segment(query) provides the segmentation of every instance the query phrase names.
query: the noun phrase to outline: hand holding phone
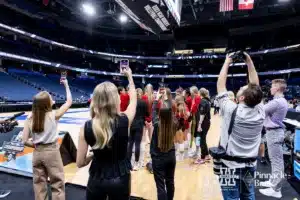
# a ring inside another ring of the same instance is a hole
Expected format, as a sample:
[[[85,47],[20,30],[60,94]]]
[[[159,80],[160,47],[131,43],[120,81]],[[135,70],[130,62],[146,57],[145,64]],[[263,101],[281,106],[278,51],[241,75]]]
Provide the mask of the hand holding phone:
[[[61,73],[60,84],[63,84],[67,79],[67,72],[63,72]]]
[[[129,68],[129,60],[128,59],[124,59],[120,61],[120,73],[124,73],[125,70]]]

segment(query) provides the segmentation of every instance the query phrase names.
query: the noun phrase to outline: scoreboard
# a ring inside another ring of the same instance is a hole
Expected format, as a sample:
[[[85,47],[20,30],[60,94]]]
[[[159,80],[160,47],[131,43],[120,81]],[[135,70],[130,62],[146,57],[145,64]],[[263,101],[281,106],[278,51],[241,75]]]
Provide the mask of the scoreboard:
[[[136,23],[142,28],[146,30],[155,34],[158,34],[162,32],[170,30],[172,28],[180,25],[181,14],[182,0],[115,0],[120,6],[125,13]]]

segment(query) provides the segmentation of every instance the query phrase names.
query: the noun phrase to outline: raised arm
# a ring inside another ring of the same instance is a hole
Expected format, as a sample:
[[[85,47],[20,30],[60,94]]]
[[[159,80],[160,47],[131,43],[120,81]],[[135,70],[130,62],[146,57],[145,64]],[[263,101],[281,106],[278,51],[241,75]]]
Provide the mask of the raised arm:
[[[229,67],[232,62],[232,59],[229,57],[233,54],[227,54],[226,59],[220,72],[217,83],[217,90],[218,94],[223,93],[221,92],[225,92],[227,91],[226,86],[226,84],[228,72]]]
[[[130,102],[125,112],[124,112],[127,116],[129,120],[129,127],[130,127],[134,118],[136,113],[137,99],[137,95],[133,79],[132,74],[132,72],[130,68],[123,70],[123,73],[127,76],[129,84],[129,91],[128,91],[130,99]]]
[[[90,152],[87,156],[88,150],[88,145],[85,139],[84,134],[84,129],[83,127],[80,129],[78,141],[78,146],[76,162],[78,168],[80,168],[86,166],[90,163],[93,158],[93,154],[91,153]]]
[[[62,83],[64,84],[66,91],[66,97],[67,99],[65,103],[56,111],[55,115],[55,119],[58,120],[64,115],[71,106],[72,104],[72,97],[71,92],[69,87],[68,82],[67,80],[63,80]]]
[[[259,80],[258,75],[252,60],[250,56],[246,53],[244,52],[245,57],[246,55],[246,59],[245,61],[247,65],[248,69],[249,77],[249,82],[252,84],[259,85]]]
[[[158,122],[158,117],[157,110],[158,112],[158,108],[157,104],[158,106],[158,102],[161,98],[163,96],[159,93],[158,92],[152,106],[152,123],[154,124]]]

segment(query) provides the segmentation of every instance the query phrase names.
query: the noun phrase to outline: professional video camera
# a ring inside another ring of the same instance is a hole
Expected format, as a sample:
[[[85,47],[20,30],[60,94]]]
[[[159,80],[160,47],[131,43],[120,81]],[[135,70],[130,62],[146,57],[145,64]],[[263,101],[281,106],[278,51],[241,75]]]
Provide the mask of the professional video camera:
[[[18,122],[14,120],[18,117],[23,115],[24,113],[25,115],[25,112],[21,112],[19,113],[18,113],[11,117],[5,120],[3,124],[2,122],[0,125],[0,133],[6,133],[12,131],[14,128],[15,127],[18,125]]]

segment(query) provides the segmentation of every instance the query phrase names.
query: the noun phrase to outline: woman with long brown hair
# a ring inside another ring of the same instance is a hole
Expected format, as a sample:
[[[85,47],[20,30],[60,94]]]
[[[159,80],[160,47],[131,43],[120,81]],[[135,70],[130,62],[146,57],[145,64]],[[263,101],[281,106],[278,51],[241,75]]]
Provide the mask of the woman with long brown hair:
[[[22,139],[25,144],[26,145],[34,148],[32,164],[33,170],[33,185],[35,196],[35,200],[45,200],[47,197],[47,184],[49,177],[52,190],[52,199],[59,200],[65,200],[64,170],[58,143],[57,144],[58,137],[57,126],[57,122],[70,107],[72,104],[72,96],[66,79],[62,81],[66,89],[66,95],[67,99],[65,104],[63,104],[57,111],[51,110],[54,103],[49,93],[44,91],[37,94],[34,98],[32,108],[32,114],[28,116],[27,120],[25,121]],[[28,140],[31,135],[32,140]]]
[[[120,99],[117,88],[112,82],[104,82],[96,86],[94,90],[90,108],[92,119],[87,121],[80,131],[76,163],[79,168],[86,166],[92,161],[89,171],[89,178],[87,186],[86,197],[87,200],[106,200],[108,196],[110,200],[128,200],[130,197],[130,189],[131,175],[130,177],[131,164],[127,154],[129,133],[129,129],[136,113],[137,97],[135,86],[133,81],[131,69],[129,68],[121,70],[127,76],[129,83],[129,92],[130,102],[125,112],[121,114],[120,107]],[[89,145],[94,153],[87,155]]]
[[[174,178],[176,163],[176,159],[174,142],[174,138],[178,125],[177,121],[172,110],[172,106],[170,102],[164,101],[160,109],[157,106],[158,101],[161,99],[161,94],[157,94],[157,96],[153,104],[152,109],[153,124],[154,126],[153,136],[151,141],[150,152],[151,154],[154,177],[156,183],[158,200],[172,200],[174,196],[175,187],[174,186]]]

